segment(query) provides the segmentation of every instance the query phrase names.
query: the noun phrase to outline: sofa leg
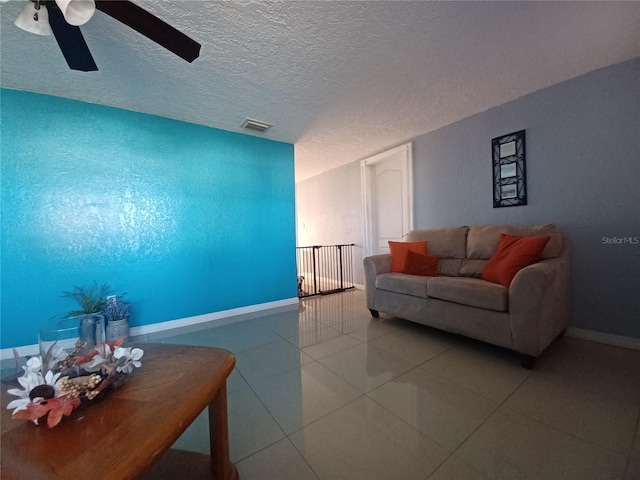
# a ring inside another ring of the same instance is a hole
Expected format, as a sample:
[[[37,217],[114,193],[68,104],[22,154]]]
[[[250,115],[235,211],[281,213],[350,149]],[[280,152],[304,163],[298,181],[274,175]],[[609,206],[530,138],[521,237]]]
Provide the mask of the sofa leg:
[[[369,310],[371,314],[374,318],[379,318],[379,311],[373,309],[369,309]]]
[[[521,366],[526,369],[531,370],[533,369],[536,363],[537,357],[532,356],[523,354],[521,358]]]

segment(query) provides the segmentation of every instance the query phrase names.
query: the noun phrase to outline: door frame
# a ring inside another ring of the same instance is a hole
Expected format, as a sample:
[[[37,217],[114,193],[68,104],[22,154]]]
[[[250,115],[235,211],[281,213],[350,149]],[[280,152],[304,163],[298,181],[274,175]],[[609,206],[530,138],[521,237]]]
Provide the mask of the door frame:
[[[372,171],[375,166],[388,160],[392,157],[400,154],[404,156],[404,172],[406,176],[402,181],[407,185],[405,202],[402,205],[406,205],[408,222],[408,230],[413,230],[413,185],[412,152],[412,142],[396,147],[363,160],[361,160],[361,181],[362,203],[364,220],[365,256],[371,255],[377,253],[375,234],[375,219],[373,215],[372,180]]]

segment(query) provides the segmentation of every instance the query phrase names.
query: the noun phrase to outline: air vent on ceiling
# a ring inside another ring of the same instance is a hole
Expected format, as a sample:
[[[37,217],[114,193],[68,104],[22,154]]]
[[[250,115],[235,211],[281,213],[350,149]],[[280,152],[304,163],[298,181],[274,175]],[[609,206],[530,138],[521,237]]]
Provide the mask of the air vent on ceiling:
[[[267,130],[272,126],[268,124],[260,121],[250,119],[246,119],[242,124],[241,126],[244,128],[249,129],[260,132],[263,132]]]

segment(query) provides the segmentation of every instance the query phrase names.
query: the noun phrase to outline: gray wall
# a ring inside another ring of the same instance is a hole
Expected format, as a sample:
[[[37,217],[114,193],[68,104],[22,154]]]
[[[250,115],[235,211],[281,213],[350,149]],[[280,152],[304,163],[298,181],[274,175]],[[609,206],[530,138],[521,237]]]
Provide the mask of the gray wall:
[[[631,243],[605,243],[604,238],[640,237],[640,58],[609,67],[542,90],[414,139],[414,228],[432,228],[465,224],[528,224],[555,223],[573,242],[573,326],[617,335],[640,338],[640,245]],[[526,129],[528,206],[493,209],[492,202],[491,138]],[[347,173],[354,192],[360,192],[359,163],[354,163],[299,184],[297,188],[297,199],[307,197],[307,188],[312,185],[315,193],[330,198],[343,195]],[[323,225],[336,232],[345,231],[340,218],[329,208],[322,210]],[[362,214],[359,195],[350,208],[341,204],[342,209]],[[298,219],[309,218],[307,207],[298,203]]]
[[[364,285],[362,267],[362,261],[364,249],[364,222],[362,212],[360,181],[360,167],[359,162],[354,162],[296,184],[297,242],[297,246],[348,244],[354,243],[354,284]]]
[[[608,333],[640,338],[640,244],[603,244],[603,237],[640,237],[640,60],[636,59],[567,81],[474,116],[416,139],[414,145],[415,221],[417,229],[462,224],[530,224],[555,223],[573,242],[573,326]],[[521,129],[526,129],[528,206],[492,209],[491,139]]]

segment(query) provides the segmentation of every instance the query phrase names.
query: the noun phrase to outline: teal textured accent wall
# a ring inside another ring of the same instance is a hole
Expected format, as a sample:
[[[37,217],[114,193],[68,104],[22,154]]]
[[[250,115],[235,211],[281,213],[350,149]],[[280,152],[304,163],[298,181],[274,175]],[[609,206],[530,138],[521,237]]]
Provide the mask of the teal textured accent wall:
[[[60,295],[74,285],[109,283],[117,291],[127,291],[129,300],[134,302],[131,325],[138,326],[296,297],[294,152],[292,145],[138,113],[49,96],[3,89],[1,93],[1,348],[37,343],[37,326],[50,317],[74,309],[74,303]]]

